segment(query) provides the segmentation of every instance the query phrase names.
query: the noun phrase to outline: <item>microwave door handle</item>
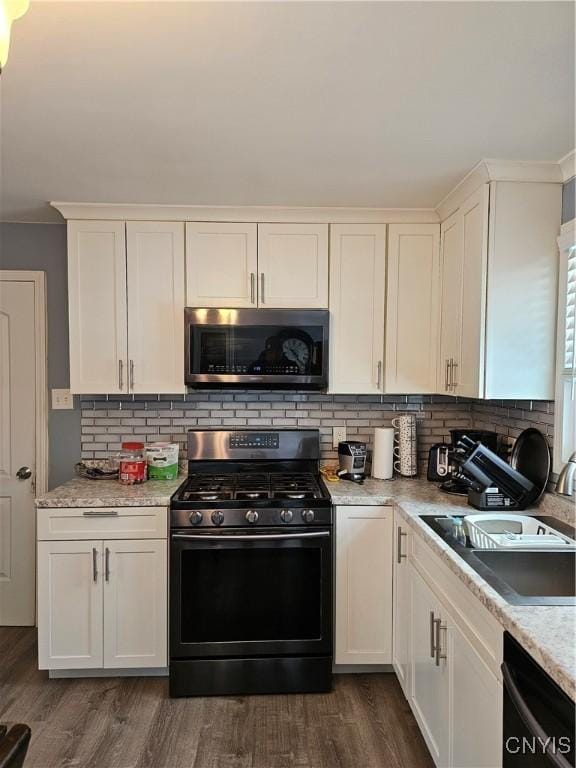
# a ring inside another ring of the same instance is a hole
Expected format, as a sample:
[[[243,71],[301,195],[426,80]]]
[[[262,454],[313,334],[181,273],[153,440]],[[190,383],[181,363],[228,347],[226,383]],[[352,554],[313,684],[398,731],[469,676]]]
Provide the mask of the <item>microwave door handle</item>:
[[[172,534],[172,539],[187,540],[200,540],[215,543],[219,541],[248,541],[297,539],[310,538],[321,538],[330,536],[330,531],[317,531],[313,532],[290,534],[264,534],[242,535],[198,534]]]
[[[536,737],[542,745],[554,742],[546,733],[524,699],[517,685],[510,667],[506,662],[502,662],[501,669],[503,677],[504,686],[519,715],[530,732],[531,735]],[[550,751],[546,748],[546,755],[551,764],[555,768],[573,768],[563,755]]]

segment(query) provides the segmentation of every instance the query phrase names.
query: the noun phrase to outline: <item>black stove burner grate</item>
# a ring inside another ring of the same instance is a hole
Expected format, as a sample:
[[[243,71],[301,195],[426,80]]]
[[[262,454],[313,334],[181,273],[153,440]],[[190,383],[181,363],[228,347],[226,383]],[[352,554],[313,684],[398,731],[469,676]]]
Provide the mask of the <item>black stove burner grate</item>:
[[[235,473],[216,475],[198,473],[189,475],[188,479],[180,494],[180,500],[185,501],[250,501],[272,499],[290,499],[294,500],[323,498],[323,494],[313,474],[309,473],[295,473],[274,472],[270,473]]]

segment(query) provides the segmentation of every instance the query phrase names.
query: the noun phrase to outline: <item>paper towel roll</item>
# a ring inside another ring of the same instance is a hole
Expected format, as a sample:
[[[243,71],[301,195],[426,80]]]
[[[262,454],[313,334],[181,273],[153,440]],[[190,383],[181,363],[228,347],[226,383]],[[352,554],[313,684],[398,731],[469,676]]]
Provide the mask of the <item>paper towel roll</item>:
[[[374,430],[374,444],[372,466],[372,477],[380,479],[391,479],[393,476],[393,467],[394,457],[393,453],[394,443],[394,427],[381,427]]]

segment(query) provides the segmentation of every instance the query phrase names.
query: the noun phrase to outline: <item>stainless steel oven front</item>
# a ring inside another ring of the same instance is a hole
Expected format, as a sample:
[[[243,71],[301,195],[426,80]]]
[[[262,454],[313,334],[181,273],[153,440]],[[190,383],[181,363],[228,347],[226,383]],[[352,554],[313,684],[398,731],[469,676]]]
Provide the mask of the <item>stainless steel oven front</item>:
[[[330,656],[332,652],[332,544],[330,527],[266,528],[250,531],[245,528],[202,531],[173,530],[171,536],[170,659],[191,659],[296,656]]]
[[[230,386],[270,388],[327,389],[328,382],[329,311],[325,310],[265,309],[185,308],[185,383],[194,387]]]

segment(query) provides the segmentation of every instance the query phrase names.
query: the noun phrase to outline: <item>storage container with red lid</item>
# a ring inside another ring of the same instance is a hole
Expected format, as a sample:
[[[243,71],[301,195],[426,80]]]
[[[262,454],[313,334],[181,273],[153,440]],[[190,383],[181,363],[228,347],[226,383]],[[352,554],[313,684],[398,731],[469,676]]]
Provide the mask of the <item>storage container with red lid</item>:
[[[146,482],[146,462],[144,452],[144,443],[138,442],[123,442],[122,449],[119,459],[119,483],[130,485]]]

